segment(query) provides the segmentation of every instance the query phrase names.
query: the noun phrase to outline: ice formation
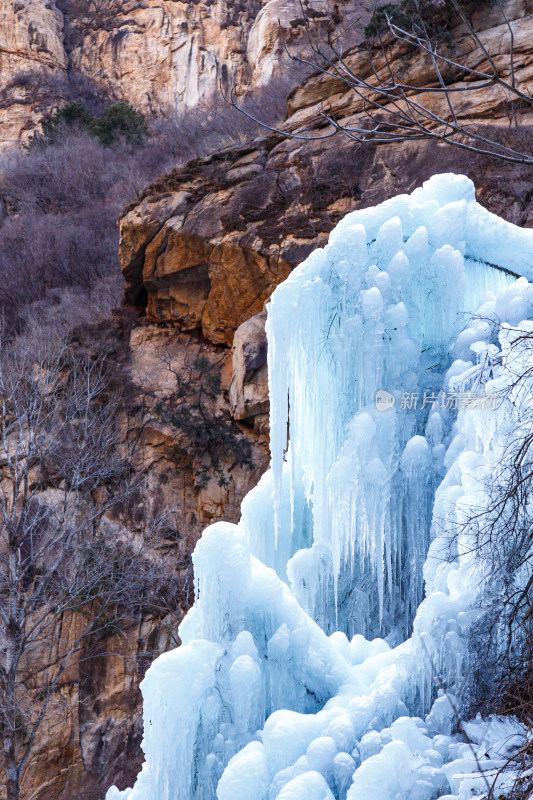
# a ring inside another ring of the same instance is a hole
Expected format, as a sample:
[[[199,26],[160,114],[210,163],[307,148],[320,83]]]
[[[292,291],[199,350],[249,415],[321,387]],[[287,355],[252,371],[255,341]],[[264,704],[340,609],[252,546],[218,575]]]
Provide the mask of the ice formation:
[[[533,263],[533,233],[504,222],[476,204],[472,182],[462,176],[440,175],[412,193],[346,216],[332,232],[328,246],[313,253],[273,294],[268,315],[272,466],[244,501],[240,524],[218,523],[206,529],[193,554],[197,600],[180,627],[181,647],[156,659],[143,681],[145,763],[132,790],[109,789],[107,800],[428,800],[463,800],[486,791],[486,771],[497,770],[505,758],[505,741],[524,732],[505,719],[470,723],[470,743],[454,732],[463,676],[468,667],[467,631],[479,613],[484,589],[484,565],[469,548],[468,511],[484,506],[485,477],[500,457],[522,401],[501,394],[518,331],[533,331],[533,286],[528,283]]]

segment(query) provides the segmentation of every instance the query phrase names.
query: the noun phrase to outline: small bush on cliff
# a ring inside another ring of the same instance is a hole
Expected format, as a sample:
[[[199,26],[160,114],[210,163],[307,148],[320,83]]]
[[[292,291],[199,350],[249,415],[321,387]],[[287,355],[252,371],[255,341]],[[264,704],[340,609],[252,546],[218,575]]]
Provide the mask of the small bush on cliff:
[[[141,145],[145,143],[149,135],[149,128],[145,116],[134,108],[128,101],[122,99],[106,107],[100,116],[95,116],[84,104],[76,101],[70,102],[56,110],[54,114],[42,124],[42,134],[32,137],[30,145],[39,145],[57,143],[67,134],[74,132],[85,132],[95,137],[103,144],[108,146],[122,139],[132,145]]]
[[[42,126],[45,139],[49,141],[56,140],[62,129],[72,129],[89,130],[93,122],[93,116],[87,107],[83,104],[79,102],[70,102],[58,109],[50,119],[43,122]]]
[[[389,23],[405,30],[423,33],[426,32],[430,37],[442,36],[449,27],[452,21],[452,11],[446,0],[403,0],[400,4],[388,3],[376,6],[371,19],[365,29],[365,35],[369,38],[381,36],[389,30]]]
[[[123,99],[105,109],[100,117],[93,118],[92,131],[103,144],[109,145],[121,138],[132,144],[140,145],[145,142],[149,134],[149,129],[145,116]]]
[[[386,3],[375,6],[371,19],[365,28],[365,35],[371,39],[384,35],[389,29],[390,24],[406,31],[412,32],[416,35],[427,36],[431,38],[449,38],[448,31],[452,26],[460,21],[459,15],[448,0],[402,0],[401,3]],[[482,5],[492,5],[495,0],[478,0],[474,3],[470,0],[460,3],[461,10],[468,12],[479,9]]]

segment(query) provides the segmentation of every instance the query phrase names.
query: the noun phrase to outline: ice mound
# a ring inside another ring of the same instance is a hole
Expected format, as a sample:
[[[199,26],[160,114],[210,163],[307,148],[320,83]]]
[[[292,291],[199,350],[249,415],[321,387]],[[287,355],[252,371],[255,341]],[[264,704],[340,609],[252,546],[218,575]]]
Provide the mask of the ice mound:
[[[484,562],[472,556],[466,519],[486,501],[484,478],[500,457],[519,413],[519,399],[501,398],[515,335],[533,314],[533,287],[527,282],[533,262],[533,231],[519,230],[476,204],[472,182],[461,176],[440,174],[412,193],[346,216],[332,232],[328,246],[313,253],[273,294],[268,316],[272,467],[243,502],[240,524],[218,523],[205,530],[193,556],[197,600],[180,627],[182,647],[155,660],[143,682],[145,763],[133,789],[108,791],[107,800],[399,800],[464,799],[487,789],[482,770],[498,770],[505,756],[497,749],[498,730],[472,722],[471,745],[455,732],[462,684],[469,662],[467,632],[478,614],[484,590]]]

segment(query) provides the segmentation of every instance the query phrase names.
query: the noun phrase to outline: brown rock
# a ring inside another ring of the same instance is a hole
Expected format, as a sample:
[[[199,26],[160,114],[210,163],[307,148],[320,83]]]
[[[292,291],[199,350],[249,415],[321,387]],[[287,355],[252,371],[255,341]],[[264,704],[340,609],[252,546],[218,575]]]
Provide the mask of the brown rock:
[[[221,84],[227,90],[234,78],[241,94],[254,86],[260,86],[287,70],[288,61],[283,44],[287,37],[295,51],[305,45],[305,22],[299,0],[258,0],[252,3],[217,0],[190,2],[183,0],[106,0],[89,3],[85,0],[2,0],[0,11],[0,148],[26,138],[34,131],[46,112],[69,96],[68,83],[70,79],[94,86],[100,94],[115,98],[127,98],[142,112],[160,117],[171,117],[179,110],[219,101]],[[322,28],[329,21],[322,0],[310,0],[308,21]],[[354,13],[349,3],[347,11]]]
[[[68,60],[63,41],[63,16],[54,3],[46,3],[42,0],[2,0],[0,7],[0,149],[20,139],[25,140],[35,129],[52,96],[61,97],[61,90],[66,78]]]
[[[335,78],[321,74],[310,77],[291,95],[286,130],[293,131],[307,125],[307,134],[316,137],[304,142],[274,135],[192,162],[157,181],[146,190],[143,202],[159,203],[159,198],[187,194],[186,208],[165,223],[153,244],[143,245],[143,234],[137,238],[135,261],[129,256],[129,232],[124,226],[121,241],[121,263],[134,291],[145,300],[145,312],[150,320],[171,322],[185,331],[198,326],[209,342],[231,344],[234,329],[260,309],[279,281],[314,248],[324,244],[332,227],[349,210],[381,201],[392,194],[410,190],[437,171],[465,172],[480,184],[480,195],[489,207],[521,224],[529,218],[530,198],[525,186],[527,167],[506,165],[506,182],[500,181],[502,163],[429,141],[401,143],[387,149],[357,148],[344,136],[320,138],[327,132],[319,112],[321,105],[332,109],[337,118],[352,119],[362,110],[362,101]],[[507,100],[498,86],[479,88],[471,82],[468,94],[453,94],[458,119],[508,129]],[[514,26],[516,51],[515,74],[519,86],[528,86],[533,68],[530,44],[533,27],[533,0],[507,0],[506,10]],[[391,53],[405,80],[424,87],[432,76],[430,59],[412,59],[402,44]],[[504,58],[509,46],[508,30],[491,8],[485,25],[480,19],[481,37],[498,59]],[[460,27],[455,31],[454,56],[483,69],[483,55],[473,50],[471,38]],[[345,57],[354,71],[370,75],[368,60],[356,50]],[[437,113],[446,112],[436,94],[428,93],[420,98]],[[524,116],[522,130],[509,131],[510,140],[524,138],[519,147],[525,148],[525,127],[532,121]],[[387,61],[377,58],[377,72],[387,75]],[[266,13],[269,3],[258,17],[258,26]],[[129,212],[142,219],[142,210]],[[144,258],[144,273],[137,266]]]
[[[260,310],[276,286],[290,274],[290,266],[284,259],[264,255],[250,247],[238,245],[232,242],[224,242],[214,247],[209,264],[209,274],[211,281],[211,288],[202,319],[202,329],[204,337],[214,343],[231,345],[235,330],[241,323]]]
[[[142,272],[142,287],[147,297],[146,316],[152,322],[171,322],[184,332],[200,328],[205,338],[212,343],[231,345],[235,329],[250,316],[259,311],[277,284],[290,273],[289,263],[273,255],[264,255],[251,247],[226,240],[206,239],[183,230],[180,217],[171,217],[146,247]],[[127,276],[139,275],[136,269],[143,233],[153,231],[149,225],[135,224],[121,227],[121,258]],[[141,296],[141,289],[130,282],[129,296]],[[142,219],[137,208],[127,214],[129,218]],[[136,246],[132,245],[129,230],[133,231]]]
[[[232,421],[228,398],[231,375],[231,354],[227,347],[218,347],[173,328],[144,324],[134,327],[116,369],[127,373],[131,382],[130,403],[123,421],[125,433],[134,439],[136,466],[146,477],[141,491],[103,521],[106,535],[113,539],[133,533],[139,537],[165,513],[168,534],[155,552],[144,541],[145,554],[168,564],[173,580],[167,588],[179,602],[178,613],[162,618],[148,614],[115,636],[91,644],[67,678],[58,712],[42,724],[23,782],[22,800],[97,800],[113,783],[123,787],[131,785],[143,759],[140,747],[142,731],[140,682],[145,671],[158,654],[178,645],[177,624],[193,600],[189,557],[205,525],[220,519],[238,522],[242,498],[256,483],[268,464],[268,436]],[[212,378],[220,380],[220,392],[210,400],[204,411],[224,420],[250,444],[251,464],[239,464],[230,451],[224,456],[217,472],[193,454],[186,463],[176,458],[179,430],[158,416],[155,406],[176,391],[176,375],[186,376],[199,356],[204,359]],[[50,641],[50,652],[44,652],[29,666],[36,675],[49,659],[54,659],[54,643]],[[65,620],[62,629],[66,644],[76,638],[76,616]],[[202,466],[212,470],[208,481],[199,485],[196,477]],[[5,796],[0,775],[0,799],[5,800]],[[228,478],[221,483],[221,474]]]
[[[209,271],[209,262],[213,246],[200,237],[181,232],[172,225],[174,221],[170,220],[153,240],[147,248],[143,270],[143,284],[148,296],[146,311],[148,319],[155,322],[169,321],[177,324],[181,330],[188,331],[200,327],[211,286]]]
[[[119,256],[123,274],[127,283],[126,290],[128,301],[135,305],[137,301],[134,286],[142,269],[145,248],[159,231],[166,220],[177,213],[186,203],[190,193],[184,192],[179,192],[159,197],[155,202],[150,197],[133,208],[120,220],[120,239]]]

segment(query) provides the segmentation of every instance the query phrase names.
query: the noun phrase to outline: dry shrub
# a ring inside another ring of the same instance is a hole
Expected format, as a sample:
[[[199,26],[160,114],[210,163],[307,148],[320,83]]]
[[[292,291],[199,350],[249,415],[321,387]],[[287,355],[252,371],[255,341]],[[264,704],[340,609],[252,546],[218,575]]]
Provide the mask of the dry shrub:
[[[95,286],[104,287],[108,305],[110,286],[117,304],[121,295],[116,221],[123,207],[136,198],[147,183],[168,170],[191,159],[261,135],[264,129],[234,108],[220,96],[211,103],[178,113],[168,121],[152,121],[150,139],[143,145],[119,141],[106,146],[81,127],[63,126],[56,131],[52,141],[37,139],[29,149],[0,157],[0,234],[2,241],[0,256],[0,311],[7,325],[19,329],[27,315],[27,307],[40,303],[55,303],[57,292],[68,288],[71,297],[84,293],[93,297]],[[242,101],[246,109],[271,124],[279,122],[285,115],[287,95],[295,81],[293,74],[249,95]]]
[[[142,150],[122,143],[107,148],[83,131],[69,131],[57,144],[34,146],[27,151],[6,156],[0,164],[0,204],[3,220],[0,224],[2,243],[0,254],[0,309],[8,326],[18,327],[24,317],[26,307],[37,302],[55,302],[52,293],[62,289],[94,294],[95,285],[113,285],[114,304],[120,302],[120,273],[118,261],[118,232],[116,222],[125,198],[135,195],[146,181],[146,172],[141,158]]]
[[[167,120],[152,124],[153,144],[157,151],[154,155],[169,168],[192,159],[206,156],[221,149],[265,135],[265,128],[260,122],[256,122],[231,105],[227,99],[222,95],[209,102],[204,102],[192,109],[179,111]],[[243,97],[239,104],[243,110],[267,125],[276,126],[286,118],[288,94],[304,72],[297,69],[284,76],[278,78],[262,88],[253,90]]]
[[[0,166],[0,196],[6,213],[10,214],[33,210],[45,213],[65,213],[102,201],[114,203],[118,209],[124,195],[144,179],[143,170],[136,148],[120,143],[108,149],[84,131],[65,131],[60,141],[52,145],[37,145],[22,154],[18,152],[4,158]]]

